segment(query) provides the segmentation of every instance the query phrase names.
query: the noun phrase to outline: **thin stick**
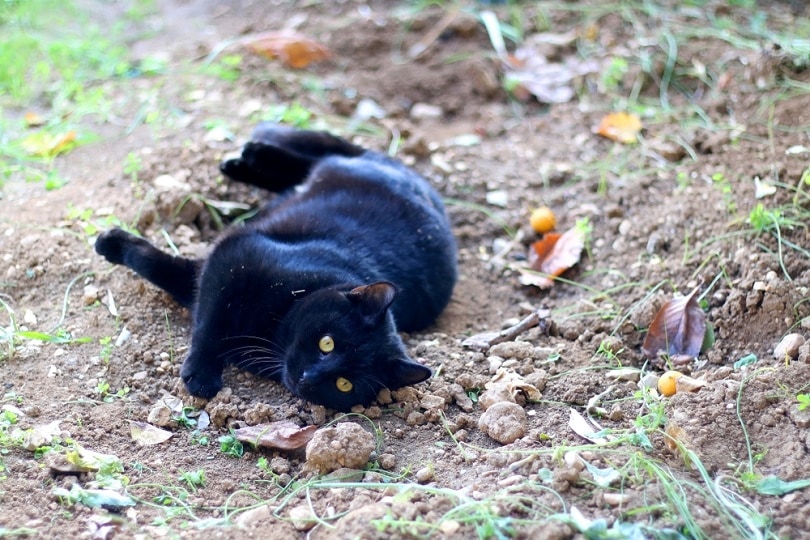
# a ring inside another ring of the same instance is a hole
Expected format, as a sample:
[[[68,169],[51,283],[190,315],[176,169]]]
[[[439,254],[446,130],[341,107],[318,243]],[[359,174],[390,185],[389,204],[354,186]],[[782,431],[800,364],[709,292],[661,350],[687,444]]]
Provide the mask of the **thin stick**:
[[[545,307],[539,307],[515,325],[498,332],[487,332],[474,335],[466,339],[462,342],[462,346],[484,352],[488,351],[493,345],[504,342],[513,340],[521,334],[531,328],[539,326],[543,332],[547,332],[550,325],[550,309]]]

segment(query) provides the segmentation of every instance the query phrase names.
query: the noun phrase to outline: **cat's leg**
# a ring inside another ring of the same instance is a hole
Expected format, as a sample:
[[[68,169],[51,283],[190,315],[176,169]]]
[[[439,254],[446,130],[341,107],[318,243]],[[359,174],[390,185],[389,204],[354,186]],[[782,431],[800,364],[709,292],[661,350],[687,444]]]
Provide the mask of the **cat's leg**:
[[[301,183],[305,180],[316,163],[322,159],[334,155],[350,157],[358,156],[366,152],[362,148],[326,132],[299,130],[271,123],[262,123],[256,128],[251,141],[246,144],[240,157],[223,162],[220,167],[223,174],[236,181],[250,184],[275,192],[281,192]]]
[[[273,145],[259,142],[248,142],[243,149],[241,157],[225,161],[220,165],[220,169],[223,174],[232,180],[256,186],[274,192],[281,192],[303,182],[316,161],[309,158]]]
[[[187,308],[191,308],[194,301],[197,278],[201,265],[201,261],[170,255],[161,251],[145,240],[120,229],[116,228],[102,233],[95,243],[95,251],[112,263],[125,265],[155,285],[169,293],[177,302]]]
[[[263,122],[257,126],[252,135],[251,141],[271,145],[314,161],[332,155],[351,157],[359,156],[365,152],[363,148],[353,144],[342,138],[325,131],[302,130],[270,122]]]

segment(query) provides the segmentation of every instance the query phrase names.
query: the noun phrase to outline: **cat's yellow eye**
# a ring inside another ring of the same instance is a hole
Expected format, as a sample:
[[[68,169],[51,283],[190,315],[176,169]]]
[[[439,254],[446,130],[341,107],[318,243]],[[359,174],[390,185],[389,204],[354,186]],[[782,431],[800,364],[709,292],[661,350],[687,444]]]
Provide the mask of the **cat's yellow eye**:
[[[352,391],[353,385],[348,379],[339,376],[336,380],[336,386],[339,391],[343,392],[347,392]]]
[[[335,347],[334,341],[332,337],[328,335],[324,335],[319,341],[318,345],[321,352],[325,353],[329,353],[333,351]]]

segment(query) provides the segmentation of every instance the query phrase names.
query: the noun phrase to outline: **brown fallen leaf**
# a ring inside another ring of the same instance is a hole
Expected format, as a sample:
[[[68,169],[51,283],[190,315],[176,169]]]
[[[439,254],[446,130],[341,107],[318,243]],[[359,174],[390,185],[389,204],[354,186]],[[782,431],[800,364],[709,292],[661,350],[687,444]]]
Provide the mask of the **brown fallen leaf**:
[[[286,66],[296,69],[302,69],[313,63],[332,57],[331,52],[323,45],[301,34],[287,30],[275,32],[268,32],[254,36],[244,45],[253,52],[269,59],[280,59]]]
[[[532,285],[542,288],[552,287],[555,277],[559,276],[579,262],[585,243],[585,236],[581,228],[575,226],[562,234],[554,233],[547,233],[544,237],[533,244],[529,252],[529,260],[531,270],[545,274],[541,275],[527,272],[523,272],[520,279],[523,284]]]
[[[688,295],[675,298],[664,304],[658,312],[650,326],[642,346],[642,351],[647,358],[655,358],[659,351],[663,351],[670,356],[685,355],[696,357],[700,352],[706,331],[706,321],[705,314],[697,302],[698,287]]]
[[[301,427],[290,421],[285,420],[264,424],[260,424],[234,430],[234,436],[240,441],[267,448],[276,448],[284,450],[295,450],[305,447],[319,427],[314,425]]]
[[[637,141],[637,136],[643,127],[640,118],[636,115],[632,113],[620,112],[611,113],[602,118],[596,132],[597,134],[615,141],[627,144],[632,143]]]

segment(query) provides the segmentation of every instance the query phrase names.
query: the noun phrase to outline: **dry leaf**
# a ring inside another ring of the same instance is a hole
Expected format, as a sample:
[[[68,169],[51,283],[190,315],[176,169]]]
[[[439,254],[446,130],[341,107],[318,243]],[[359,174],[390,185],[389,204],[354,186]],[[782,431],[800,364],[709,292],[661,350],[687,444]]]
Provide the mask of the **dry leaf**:
[[[542,399],[542,395],[538,389],[533,385],[525,381],[522,376],[515,372],[504,368],[498,368],[491,381],[485,384],[486,389],[494,394],[499,394],[504,393],[514,398],[521,392],[529,401],[538,401]]]
[[[265,424],[261,424],[238,429],[234,431],[234,436],[240,441],[267,448],[276,448],[284,450],[293,450],[305,447],[319,427],[314,425],[300,427],[290,421],[284,420]]]
[[[687,296],[675,298],[669,301],[659,310],[650,326],[642,346],[642,352],[650,359],[655,358],[659,351],[665,351],[669,356],[684,355],[696,357],[701,350],[706,330],[706,321],[705,314],[698,304],[697,299],[698,287]]]
[[[685,430],[672,421],[666,425],[665,430],[666,437],[663,439],[668,449],[674,453],[679,450],[679,445],[685,445],[686,434]]]
[[[286,66],[296,69],[302,69],[315,62],[321,61],[332,56],[330,51],[323,45],[303,35],[290,31],[280,31],[260,34],[251,38],[246,44],[248,49],[260,55],[270,59],[280,59]]]
[[[621,112],[616,113],[611,113],[603,117],[596,131],[597,134],[618,142],[625,143],[632,143],[637,141],[637,136],[643,127],[640,119],[636,114]]]
[[[162,443],[172,437],[173,433],[144,422],[130,421],[132,439],[141,445],[154,445]]]
[[[569,427],[580,436],[589,441],[595,444],[605,444],[609,441],[606,438],[595,436],[595,433],[602,430],[592,426],[585,417],[573,409],[571,409],[569,419]]]
[[[65,452],[65,457],[68,462],[75,466],[89,471],[98,470],[103,467],[112,463],[120,463],[120,459],[116,456],[111,454],[105,454],[93,451],[85,448],[75,442],[72,449]]]
[[[45,119],[37,113],[33,112],[27,112],[24,116],[24,122],[27,127],[40,127],[46,123]]]
[[[676,379],[675,383],[676,389],[676,393],[687,392],[697,392],[702,388],[706,387],[710,384],[701,379],[697,379],[684,375]]]
[[[579,262],[585,242],[585,236],[580,228],[574,227],[561,235],[556,233],[547,233],[544,237],[533,244],[529,253],[530,266],[532,270],[548,275],[541,275],[525,272],[521,273],[521,283],[547,289],[553,285],[553,278],[559,276]]]
[[[72,130],[63,133],[53,134],[41,131],[32,134],[26,137],[21,141],[21,145],[24,150],[32,155],[44,157],[54,157],[61,153],[69,151],[76,145],[77,133]]]
[[[502,58],[505,65],[505,84],[517,99],[526,100],[532,96],[542,103],[564,103],[570,101],[576,94],[572,83],[576,78],[599,70],[599,63],[593,60],[583,60],[574,55],[567,56],[562,62],[549,62],[546,56],[552,48],[566,45],[575,38],[574,33],[568,34],[536,34],[527,38],[522,46],[510,54]]]

